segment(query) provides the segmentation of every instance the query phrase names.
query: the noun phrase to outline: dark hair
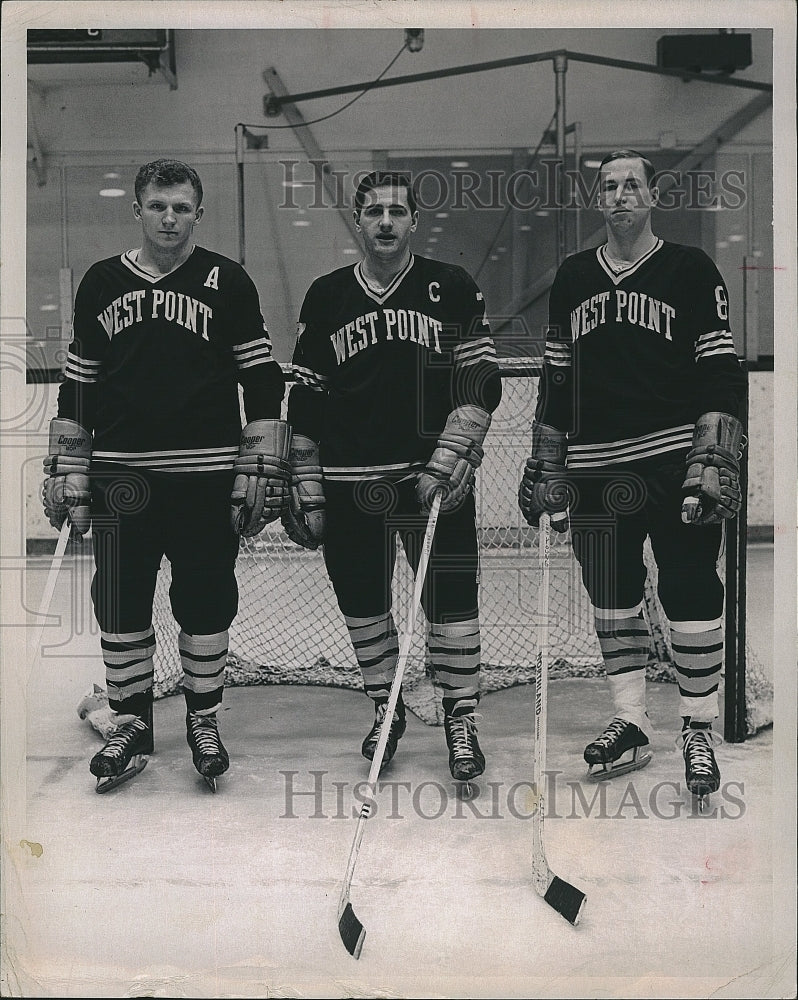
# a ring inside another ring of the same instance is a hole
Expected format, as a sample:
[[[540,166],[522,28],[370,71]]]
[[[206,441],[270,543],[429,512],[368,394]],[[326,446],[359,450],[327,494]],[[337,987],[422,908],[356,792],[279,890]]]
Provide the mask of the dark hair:
[[[377,187],[387,185],[407,188],[407,202],[412,214],[417,211],[417,199],[415,185],[409,174],[398,171],[383,171],[379,170],[368,174],[358,184],[354,199],[355,211],[359,213],[364,206],[368,192]]]
[[[201,204],[203,196],[203,188],[197,172],[187,164],[173,159],[162,158],[142,165],[136,176],[134,186],[136,199],[141,205],[141,195],[150,182],[160,187],[165,187],[187,182],[191,184],[197,197],[197,208]]]
[[[599,173],[605,165],[616,160],[623,159],[639,159],[643,165],[648,185],[650,188],[655,175],[656,171],[650,160],[643,154],[638,151],[631,149],[619,149],[611,152],[604,157],[601,162],[599,168]]]

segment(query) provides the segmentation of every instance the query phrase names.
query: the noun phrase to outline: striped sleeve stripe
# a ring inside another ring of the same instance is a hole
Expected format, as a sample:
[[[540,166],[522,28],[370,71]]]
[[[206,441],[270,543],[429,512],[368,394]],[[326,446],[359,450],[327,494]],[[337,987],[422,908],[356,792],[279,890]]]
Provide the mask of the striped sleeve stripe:
[[[570,350],[566,347],[562,348],[558,345],[555,347],[551,346],[547,346],[544,358],[545,362],[554,366],[571,368],[571,355]]]
[[[73,354],[69,353],[67,357],[64,372],[66,377],[75,381],[86,383],[93,383],[98,382],[101,363],[99,362],[82,359]]]
[[[696,360],[713,355],[724,353],[736,353],[732,336],[729,331],[714,331],[703,334],[699,339],[696,346]]]
[[[478,345],[467,351],[458,351],[455,348],[455,365],[459,367],[464,367],[473,365],[481,362],[496,363],[496,353],[495,348],[491,342]]]
[[[277,363],[269,351],[265,350],[245,360],[241,359],[237,359],[237,368],[241,370],[258,365]]]
[[[495,348],[492,340],[487,338],[479,338],[454,345],[453,354],[456,360],[477,353],[489,352],[495,356]]]
[[[91,359],[83,358],[70,351],[67,356],[67,363],[73,365],[78,368],[88,370],[98,370],[101,365],[100,361]]]
[[[294,365],[292,371],[296,382],[308,388],[320,390],[325,388],[328,381],[326,377],[306,368],[300,366]]]
[[[265,350],[270,353],[272,347],[266,338],[259,338],[256,340],[242,344],[234,345],[233,349],[236,357],[243,358],[249,357],[255,354],[260,354]]]
[[[696,353],[696,361],[704,360],[709,357],[720,355],[732,355],[736,356],[736,351],[733,345],[729,345],[716,348],[712,350],[706,350]]]

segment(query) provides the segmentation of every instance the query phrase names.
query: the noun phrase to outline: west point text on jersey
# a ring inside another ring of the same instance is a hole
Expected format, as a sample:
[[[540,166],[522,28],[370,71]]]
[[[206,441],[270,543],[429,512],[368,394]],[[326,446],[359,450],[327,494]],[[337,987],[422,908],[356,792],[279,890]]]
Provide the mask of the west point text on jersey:
[[[385,341],[391,341],[395,338],[401,341],[408,341],[433,350],[438,353],[442,353],[440,336],[443,326],[441,321],[413,309],[401,309],[383,308],[381,327]],[[381,314],[375,309],[355,318],[334,332],[330,338],[339,365],[359,352],[378,343],[378,322]],[[435,343],[430,342],[431,335]]]

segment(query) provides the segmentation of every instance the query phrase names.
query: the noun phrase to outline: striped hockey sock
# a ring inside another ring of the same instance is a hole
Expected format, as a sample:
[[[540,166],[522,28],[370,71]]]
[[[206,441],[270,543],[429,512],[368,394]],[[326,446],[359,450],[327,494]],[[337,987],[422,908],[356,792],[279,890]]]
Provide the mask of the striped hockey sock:
[[[680,695],[680,714],[697,722],[710,722],[719,716],[718,690],[722,667],[723,649],[723,635],[720,619],[707,621],[671,621],[671,642]]]
[[[144,707],[150,702],[154,673],[153,657],[156,649],[156,642],[153,627],[149,627],[140,631],[116,633],[101,631],[101,649],[105,665],[107,689],[110,707],[115,711],[125,714],[141,715]]]
[[[645,671],[650,649],[650,638],[648,626],[643,616],[642,606],[626,609],[594,609],[595,623],[613,703],[614,716],[633,723],[650,737],[651,729],[645,706]]]
[[[186,634],[181,628],[178,638],[179,653],[183,670],[183,689],[188,710],[208,714],[218,709],[222,700],[224,684],[224,677],[230,633],[226,630],[218,633],[203,635]]]
[[[475,617],[464,621],[446,624],[430,623],[427,638],[427,647],[436,687],[441,695],[445,715],[463,716],[474,711],[479,701],[479,685],[481,653],[479,620]]]
[[[391,612],[364,618],[345,616],[345,620],[355,654],[363,676],[364,690],[369,697],[375,700],[388,699],[397,664],[399,647],[396,627]]]

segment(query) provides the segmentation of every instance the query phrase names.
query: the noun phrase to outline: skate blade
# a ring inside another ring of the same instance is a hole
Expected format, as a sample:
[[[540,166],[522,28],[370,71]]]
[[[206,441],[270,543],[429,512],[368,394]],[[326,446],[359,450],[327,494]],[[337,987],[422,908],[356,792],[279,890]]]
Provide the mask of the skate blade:
[[[215,776],[203,776],[206,783],[213,793],[216,793],[217,789],[216,778]]]
[[[650,763],[653,758],[652,753],[644,753],[629,761],[618,764],[599,764],[589,765],[588,779],[592,781],[599,781],[608,780],[636,770],[642,769]],[[592,769],[597,767],[597,771]]]
[[[149,758],[145,755],[136,755],[131,758],[130,766],[118,776],[97,777],[96,792],[102,794],[120,786],[139,774],[145,768]]]
[[[455,784],[455,792],[457,797],[463,801],[469,801],[477,797],[479,791],[478,787],[473,783],[473,779],[467,780],[457,780]]]
[[[715,789],[707,789],[703,790],[699,789],[694,791],[690,789],[694,802],[697,807],[699,813],[703,814],[709,810],[711,806],[710,797],[712,793]]]

